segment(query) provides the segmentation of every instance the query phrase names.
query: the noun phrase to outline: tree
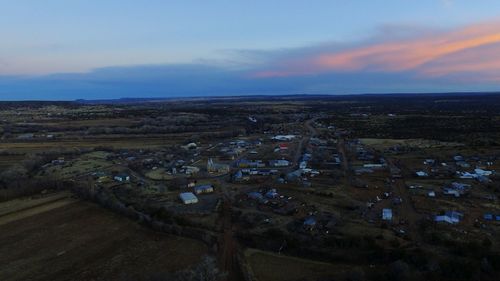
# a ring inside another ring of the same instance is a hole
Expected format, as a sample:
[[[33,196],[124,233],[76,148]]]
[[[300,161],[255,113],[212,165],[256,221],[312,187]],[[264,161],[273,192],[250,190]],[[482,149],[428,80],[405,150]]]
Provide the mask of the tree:
[[[0,182],[6,187],[14,183],[18,183],[21,180],[26,178],[28,174],[28,170],[22,166],[17,164],[12,166],[8,169],[4,171],[0,174]]]

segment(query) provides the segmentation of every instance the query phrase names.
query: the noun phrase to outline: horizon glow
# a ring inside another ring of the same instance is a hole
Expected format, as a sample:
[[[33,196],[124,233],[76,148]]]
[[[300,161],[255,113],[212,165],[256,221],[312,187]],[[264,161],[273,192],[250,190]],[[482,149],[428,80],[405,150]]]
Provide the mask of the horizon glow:
[[[98,97],[212,95],[319,93],[336,94],[371,92],[487,91],[496,90],[500,85],[500,2],[495,0],[470,1],[464,0],[447,1],[435,0],[412,1],[408,0],[338,1],[317,0],[312,3],[304,1],[255,1],[245,4],[227,0],[205,1],[168,1],[152,0],[145,3],[129,0],[80,0],[14,1],[0,0],[0,99],[54,97],[70,98],[90,95]]]

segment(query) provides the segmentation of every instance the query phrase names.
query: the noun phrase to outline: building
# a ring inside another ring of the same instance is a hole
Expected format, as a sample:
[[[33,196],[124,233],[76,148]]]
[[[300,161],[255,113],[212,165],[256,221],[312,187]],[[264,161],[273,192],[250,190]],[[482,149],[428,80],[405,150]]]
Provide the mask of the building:
[[[494,217],[493,214],[489,213],[485,213],[483,217],[484,219],[485,220],[492,221]]]
[[[282,141],[290,141],[292,140],[297,136],[293,135],[277,135],[272,138],[273,140]]]
[[[211,185],[199,185],[194,187],[194,193],[198,195],[201,194],[213,193],[214,191],[214,187]]]
[[[281,159],[279,160],[271,160],[269,161],[269,165],[273,167],[286,167],[290,165],[290,162],[287,160]]]
[[[114,180],[121,182],[131,181],[130,180],[130,176],[126,174],[122,173],[121,174],[117,174],[119,175],[114,176]]]
[[[282,143],[280,144],[279,145],[279,149],[282,150],[288,150],[288,145],[286,143]]]
[[[439,215],[435,216],[435,221],[438,222],[446,222],[451,224],[455,224],[459,223],[462,218],[463,218],[463,214],[455,211],[448,211],[443,215]]]
[[[265,167],[265,163],[264,163],[260,160],[254,160],[240,159],[237,164],[238,167],[241,168],[260,168]]]
[[[276,190],[277,189],[270,189],[267,193],[266,191],[265,197],[269,199],[274,199],[279,197],[279,195]]]
[[[416,174],[418,177],[428,177],[428,173],[427,173],[423,171],[417,171]]]
[[[184,166],[182,168],[185,170],[185,174],[190,175],[192,175],[197,173],[201,170],[197,167],[193,166]]]
[[[382,211],[382,220],[391,221],[392,219],[393,214],[392,213],[392,209],[384,208]]]
[[[198,203],[198,198],[191,192],[180,193],[179,197],[183,204],[193,204]]]
[[[311,231],[316,227],[317,222],[315,217],[311,216],[307,218],[306,218],[303,224],[304,229]]]
[[[262,194],[258,192],[251,192],[247,193],[248,198],[251,199],[258,201],[259,203],[263,203],[264,204],[268,202],[268,200],[264,198],[263,194]]]
[[[210,173],[229,173],[230,169],[230,166],[226,164],[222,164],[214,163],[213,159],[211,158],[210,157],[207,163],[207,171]]]

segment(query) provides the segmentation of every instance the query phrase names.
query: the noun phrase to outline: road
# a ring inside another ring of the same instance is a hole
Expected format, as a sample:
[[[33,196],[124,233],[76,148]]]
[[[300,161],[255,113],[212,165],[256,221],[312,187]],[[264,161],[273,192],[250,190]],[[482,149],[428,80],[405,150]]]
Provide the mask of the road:
[[[341,159],[341,164],[344,175],[351,183],[353,178],[349,164],[348,158],[345,147],[345,142],[344,138],[339,138],[337,142],[337,150]]]
[[[294,159],[293,158],[294,164],[295,162],[297,166],[299,165],[299,161],[302,155],[303,149],[309,142],[311,138],[317,135],[318,134],[316,128],[314,128],[312,124],[318,119],[316,118],[312,118],[314,119],[309,119],[304,122],[303,126],[308,130],[308,134],[303,137],[299,143],[299,144],[295,152]]]
[[[232,195],[228,184],[224,182],[225,176],[214,177],[219,183],[219,185],[223,194],[223,204],[221,222],[223,231],[221,233],[218,239],[218,261],[220,270],[227,273],[226,281],[236,281],[243,280],[243,278],[237,257],[239,250],[239,245],[236,238],[234,237],[235,231],[232,221]],[[311,137],[317,135],[317,131],[312,125],[316,119],[315,118],[305,121],[303,125],[309,133],[303,137],[299,144],[294,156],[294,160],[297,165],[302,153],[303,148],[309,141]]]
[[[399,209],[400,213],[400,217],[407,220],[407,234],[412,240],[418,244],[421,244],[423,240],[420,234],[418,227],[418,223],[422,216],[417,212],[411,200],[411,196],[405,182],[403,178],[399,179],[393,179],[393,188],[394,196],[402,198],[402,203]],[[390,168],[402,168],[395,164],[394,160],[390,158],[385,158]]]

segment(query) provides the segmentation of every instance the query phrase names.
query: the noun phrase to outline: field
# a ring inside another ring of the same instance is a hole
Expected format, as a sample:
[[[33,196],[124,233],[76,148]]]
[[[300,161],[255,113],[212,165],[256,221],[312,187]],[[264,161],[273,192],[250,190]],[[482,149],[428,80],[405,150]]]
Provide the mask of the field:
[[[0,221],[10,215],[10,221],[1,225],[0,238],[0,280],[6,281],[13,280],[143,280],[150,277],[184,269],[198,262],[203,255],[207,253],[207,248],[203,243],[193,240],[154,232],[135,223],[90,203],[75,200],[68,202],[69,198],[60,198],[56,200],[43,199],[38,202],[23,201],[25,208],[19,211],[19,204],[11,204],[16,212],[0,217]],[[7,204],[3,203],[2,213],[7,213]],[[25,214],[13,219],[12,215],[17,213]]]
[[[316,280],[320,278],[345,275],[349,267],[338,264],[333,264],[286,256],[266,252],[253,249],[249,249],[244,253],[247,259],[256,280],[257,281],[273,280],[278,281],[303,280]]]

